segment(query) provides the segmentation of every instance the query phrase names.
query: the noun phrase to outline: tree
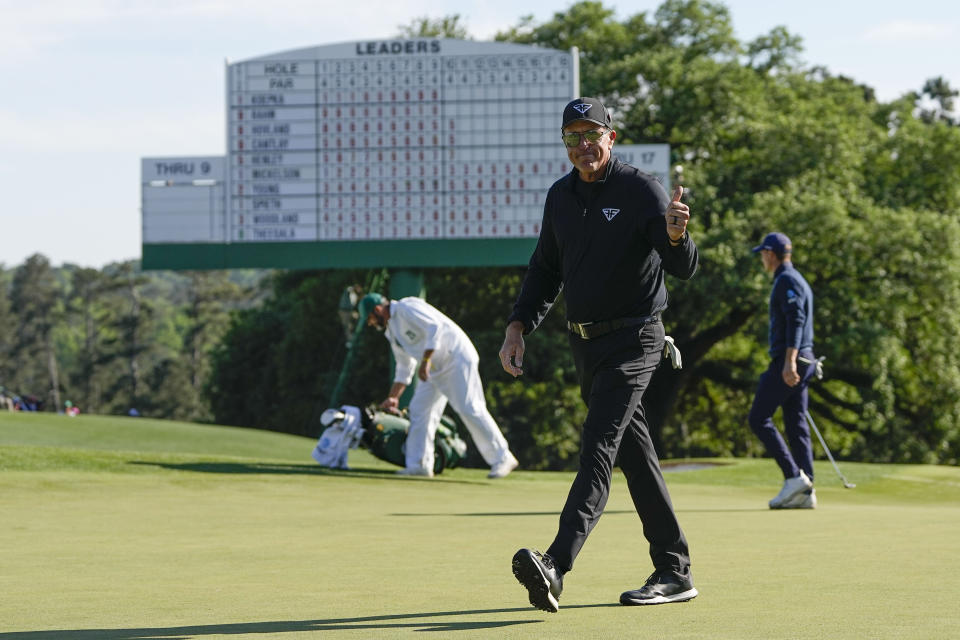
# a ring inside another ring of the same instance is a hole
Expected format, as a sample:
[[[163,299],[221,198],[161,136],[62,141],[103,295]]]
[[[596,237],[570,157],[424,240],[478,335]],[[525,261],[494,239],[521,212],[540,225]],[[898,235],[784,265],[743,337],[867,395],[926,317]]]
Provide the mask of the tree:
[[[16,344],[16,319],[12,310],[8,291],[9,287],[7,275],[0,263],[0,385],[9,385],[13,379],[15,371],[12,360],[12,354]]]
[[[112,411],[126,413],[128,409],[142,407],[147,398],[147,388],[144,384],[142,360],[156,343],[149,338],[152,327],[155,302],[142,296],[141,288],[149,280],[139,272],[136,265],[130,261],[113,266],[108,272],[109,281],[106,286],[120,294],[113,300],[116,310],[111,328],[114,337],[105,345],[107,351],[101,361],[122,364],[123,372],[116,376],[105,394]]]
[[[470,40],[466,27],[461,22],[461,16],[457,13],[439,18],[433,19],[426,16],[415,18],[407,25],[400,25],[398,36],[404,38],[431,38],[435,37]]]
[[[172,357],[162,360],[153,375],[155,381],[166,381],[167,387],[176,387],[175,391],[167,388],[167,396],[154,404],[153,415],[189,420],[210,420],[212,416],[203,397],[204,387],[210,375],[210,353],[227,329],[230,309],[245,296],[244,290],[229,279],[229,274],[224,271],[195,271],[186,273],[188,284],[183,314],[184,320],[182,347],[177,357]],[[182,382],[173,384],[182,377]]]
[[[883,137],[877,145],[870,149],[866,161],[871,170],[864,173],[864,186],[877,202],[894,208],[907,207],[954,215],[960,207],[960,128],[938,119],[930,120],[915,112],[913,96],[907,96],[887,105],[880,105],[874,115],[874,126]]]
[[[919,115],[920,119],[927,123],[943,122],[949,125],[957,125],[958,121],[954,115],[955,98],[960,94],[957,90],[953,89],[947,80],[941,76],[927,80],[923,87],[921,97],[926,98],[933,103],[931,109],[921,109]]]
[[[790,71],[796,69],[799,63],[799,56],[803,50],[801,37],[789,33],[785,27],[777,26],[766,35],[759,36],[747,46],[748,65],[758,71],[763,73],[776,72],[781,70]]]
[[[18,319],[17,326],[18,343],[13,350],[13,358],[17,372],[15,379],[21,393],[41,394],[42,399],[56,411],[60,406],[60,389],[58,365],[52,338],[52,331],[59,314],[58,306],[59,294],[53,271],[47,258],[39,254],[33,254],[15,271],[11,290],[10,301]]]
[[[202,392],[208,377],[210,352],[225,330],[232,309],[258,304],[261,293],[255,288],[266,272],[204,272],[182,275],[171,272],[141,272],[137,261],[109,265],[100,270],[67,265],[54,269],[42,255],[35,255],[11,271],[0,269],[0,382],[11,395],[35,395],[54,411],[61,408],[61,399],[70,398],[87,413],[126,413],[133,406],[152,416],[190,420],[207,420],[211,414]]]
[[[86,413],[98,413],[102,411],[104,390],[107,385],[104,365],[109,359],[107,344],[111,337],[111,325],[114,321],[114,312],[109,303],[109,296],[115,292],[120,285],[118,281],[110,279],[101,271],[90,268],[79,268],[72,272],[72,286],[67,297],[67,315],[78,320],[74,327],[81,335],[76,364],[69,377],[74,388],[79,391],[79,404]]]
[[[212,369],[206,390],[215,422],[254,427],[312,436],[320,434],[319,416],[327,406],[346,353],[337,311],[340,294],[348,284],[366,281],[361,271],[293,271],[276,273],[268,284],[273,294],[261,307],[235,312],[223,338],[212,352]],[[364,405],[377,399],[386,377],[387,354],[373,346],[371,335],[356,345],[355,371],[342,395],[344,404]]]

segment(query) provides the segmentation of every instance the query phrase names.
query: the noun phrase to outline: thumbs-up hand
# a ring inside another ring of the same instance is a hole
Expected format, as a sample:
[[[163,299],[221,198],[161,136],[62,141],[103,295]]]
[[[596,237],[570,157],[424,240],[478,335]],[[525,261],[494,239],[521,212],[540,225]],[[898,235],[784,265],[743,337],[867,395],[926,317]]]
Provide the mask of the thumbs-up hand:
[[[671,200],[665,212],[666,224],[666,228],[671,244],[678,244],[683,238],[686,231],[687,224],[690,218],[689,207],[681,201],[684,191],[682,185],[677,185],[674,190]]]

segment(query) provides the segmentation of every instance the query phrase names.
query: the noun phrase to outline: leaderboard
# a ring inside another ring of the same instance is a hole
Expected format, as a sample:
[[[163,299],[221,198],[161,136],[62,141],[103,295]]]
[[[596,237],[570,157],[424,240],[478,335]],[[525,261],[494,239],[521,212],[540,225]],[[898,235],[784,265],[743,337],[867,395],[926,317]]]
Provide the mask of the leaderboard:
[[[348,42],[295,50],[229,64],[227,68],[227,241],[233,243],[421,239],[532,238],[538,236],[543,199],[550,185],[570,168],[560,138],[560,113],[578,91],[578,67],[574,52],[503,43],[434,39]]]

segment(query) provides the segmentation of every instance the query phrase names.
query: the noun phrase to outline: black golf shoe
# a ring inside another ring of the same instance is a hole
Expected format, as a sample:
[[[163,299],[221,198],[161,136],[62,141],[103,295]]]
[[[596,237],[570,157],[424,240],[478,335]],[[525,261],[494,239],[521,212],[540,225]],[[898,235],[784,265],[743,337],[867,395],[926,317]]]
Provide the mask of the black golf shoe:
[[[669,571],[654,572],[647,580],[644,586],[638,589],[627,591],[621,594],[620,601],[622,605],[646,605],[688,601],[697,596],[699,592],[693,587],[692,580],[688,577],[681,577]]]
[[[539,609],[547,612],[556,613],[559,608],[558,600],[562,590],[563,575],[556,567],[552,558],[535,550],[521,549],[512,558],[512,571],[517,579],[528,591],[530,604]]]

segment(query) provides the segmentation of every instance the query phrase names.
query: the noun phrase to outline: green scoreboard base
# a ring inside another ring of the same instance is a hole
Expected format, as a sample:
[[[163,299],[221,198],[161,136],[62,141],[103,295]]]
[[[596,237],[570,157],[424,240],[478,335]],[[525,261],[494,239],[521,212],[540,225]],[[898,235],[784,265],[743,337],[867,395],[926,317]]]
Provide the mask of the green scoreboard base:
[[[424,267],[471,267],[527,265],[536,244],[536,238],[491,238],[485,239],[407,240],[251,243],[211,244],[142,244],[142,268],[146,270],[198,270],[255,268],[266,269],[315,269]]]

